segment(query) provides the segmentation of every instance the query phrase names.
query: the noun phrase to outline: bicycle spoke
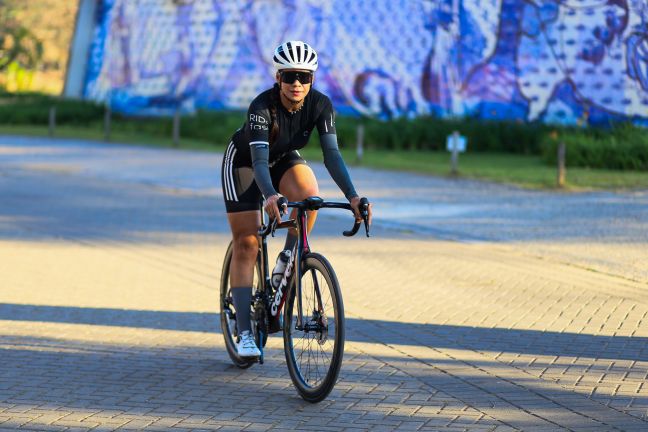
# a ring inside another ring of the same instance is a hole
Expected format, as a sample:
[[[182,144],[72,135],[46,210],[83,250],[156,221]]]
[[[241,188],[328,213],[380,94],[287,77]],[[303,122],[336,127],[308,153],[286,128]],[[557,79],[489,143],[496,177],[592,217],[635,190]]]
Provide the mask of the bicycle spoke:
[[[312,351],[311,348],[311,340],[309,339],[308,349],[309,355],[308,354],[307,373],[307,380],[310,381],[311,362],[311,358],[312,356],[310,355]]]
[[[314,372],[314,385],[317,385],[319,382],[318,378],[319,374],[319,370],[317,362],[317,358],[314,355],[313,346],[312,348],[312,343],[315,339],[313,338],[309,347],[309,351],[311,352],[311,356],[310,356],[312,360]]]
[[[303,363],[303,355],[305,351],[304,348],[304,344],[305,340],[302,336],[301,341],[301,347],[299,355],[299,360],[301,366]]]
[[[322,380],[322,372],[321,368],[326,367],[325,363],[330,363],[331,357],[324,349],[331,344],[327,343],[324,347],[320,344],[319,339],[321,336],[316,333],[311,334],[310,331],[303,339],[302,350],[299,355],[301,367],[305,368],[304,373],[306,382],[313,386],[317,386]],[[320,277],[314,276],[308,280],[308,285],[303,287],[303,294],[306,299],[306,304],[312,304],[313,308],[312,315],[309,324],[314,324],[317,319],[321,319],[327,315],[323,311],[318,309],[318,297],[316,294],[316,281]],[[304,361],[304,353],[306,353],[306,361]],[[320,282],[319,287],[323,286]],[[312,346],[316,343],[316,347]]]
[[[328,354],[324,350],[320,348],[320,350],[324,356],[324,358],[325,356],[327,360],[330,361],[330,358]]]

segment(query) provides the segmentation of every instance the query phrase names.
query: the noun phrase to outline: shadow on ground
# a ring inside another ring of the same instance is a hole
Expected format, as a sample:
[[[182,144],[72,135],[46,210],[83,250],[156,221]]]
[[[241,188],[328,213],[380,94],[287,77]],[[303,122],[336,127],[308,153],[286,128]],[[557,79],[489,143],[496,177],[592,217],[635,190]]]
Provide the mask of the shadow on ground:
[[[408,362],[408,358],[390,358],[388,367],[380,359],[360,354],[346,356],[338,384],[328,399],[317,405],[307,404],[298,397],[287,374],[281,349],[268,350],[266,365],[241,370],[231,365],[222,347],[207,348],[199,346],[165,347],[84,342],[44,337],[0,336],[2,363],[0,367],[0,407],[5,408],[0,417],[26,414],[32,409],[38,409],[39,413],[52,412],[47,417],[66,412],[83,413],[84,421],[92,425],[94,412],[104,420],[116,422],[124,415],[124,422],[136,417],[139,422],[152,422],[160,419],[180,421],[186,419],[191,423],[207,422],[201,426],[224,425],[242,428],[255,424],[296,427],[349,426],[368,430],[378,425],[397,425],[403,422],[414,422],[437,427],[450,424],[456,428],[498,423],[442,392],[444,377],[435,385],[437,375],[415,379],[398,371],[399,364]],[[510,387],[498,377],[482,378],[478,385],[493,395],[504,394]],[[475,409],[493,409],[488,399],[472,404]],[[525,431],[537,425],[520,420],[515,425]],[[574,395],[570,390],[556,387],[552,394]],[[459,377],[469,383],[473,377],[466,369]],[[530,380],[524,386],[533,392],[537,382]],[[635,402],[646,403],[648,398],[640,397]],[[427,408],[417,414],[421,406]],[[0,426],[11,426],[11,422]]]
[[[648,361],[648,337],[605,336],[560,332],[474,327],[400,322],[383,320],[360,320],[347,317],[346,339],[350,341],[402,345],[423,345],[435,348],[464,349],[550,356],[565,356],[638,361]],[[0,303],[0,320],[112,326],[194,332],[220,333],[219,313],[203,313],[136,310],[12,304]],[[380,329],[380,338],[369,336],[376,333]],[[412,335],[411,340],[403,336]]]

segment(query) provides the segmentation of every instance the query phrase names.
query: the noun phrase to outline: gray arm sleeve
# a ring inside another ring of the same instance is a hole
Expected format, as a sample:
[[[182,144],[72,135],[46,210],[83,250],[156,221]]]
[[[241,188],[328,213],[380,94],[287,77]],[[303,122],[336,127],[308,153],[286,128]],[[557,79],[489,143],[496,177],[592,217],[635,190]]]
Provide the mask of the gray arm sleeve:
[[[325,134],[320,136],[320,140],[324,158],[324,163],[330,175],[349,201],[353,198],[358,196],[353,185],[349,174],[338,147],[336,134]]]
[[[277,193],[273,186],[269,168],[269,148],[268,144],[251,144],[250,147],[252,162],[255,180],[265,199]]]

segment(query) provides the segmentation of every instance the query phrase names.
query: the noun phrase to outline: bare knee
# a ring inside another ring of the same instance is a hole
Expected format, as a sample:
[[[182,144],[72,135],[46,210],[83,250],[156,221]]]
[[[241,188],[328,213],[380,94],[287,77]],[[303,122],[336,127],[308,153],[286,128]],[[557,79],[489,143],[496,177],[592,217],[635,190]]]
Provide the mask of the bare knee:
[[[315,196],[319,195],[319,188],[313,172],[307,165],[296,165],[288,170],[282,177],[279,185],[280,187],[280,192],[291,201],[297,201],[302,200],[311,196]]]
[[[314,185],[310,185],[310,187],[306,188],[304,192],[305,194],[305,198],[312,196],[318,196],[319,194],[319,189],[317,184],[312,184]]]
[[[233,245],[233,252],[235,260],[253,263],[256,259],[258,251],[258,243],[256,235],[244,235],[242,236],[238,236],[234,238]]]
[[[319,189],[317,184],[310,184],[310,185],[300,188],[296,193],[295,201],[298,201],[306,199],[306,198],[319,195]]]

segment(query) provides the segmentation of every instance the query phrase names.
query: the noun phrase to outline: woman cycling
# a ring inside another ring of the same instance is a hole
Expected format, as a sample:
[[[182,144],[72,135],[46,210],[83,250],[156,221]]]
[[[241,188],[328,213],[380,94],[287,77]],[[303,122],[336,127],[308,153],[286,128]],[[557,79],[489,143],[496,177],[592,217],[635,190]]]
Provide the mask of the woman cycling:
[[[254,270],[258,249],[257,232],[261,222],[259,207],[261,196],[265,198],[264,208],[271,218],[281,218],[279,205],[285,206],[285,200],[298,201],[318,194],[318,185],[312,170],[297,151],[306,145],[313,129],[318,130],[326,168],[353,207],[356,219],[360,220],[359,203],[360,199],[354,188],[338,148],[336,135],[334,112],[329,98],[311,87],[318,64],[317,53],[303,41],[287,41],[275,49],[273,60],[276,71],[276,82],[273,87],[257,96],[250,105],[244,126],[236,131],[224,155],[222,167],[222,184],[227,214],[233,237],[233,253],[230,272],[233,302],[236,311],[250,311]],[[237,345],[238,354],[243,357],[256,357],[260,355],[251,332],[250,313],[236,313],[237,328],[240,339]],[[283,250],[273,271],[273,285],[278,282],[297,240],[296,231],[289,230]],[[317,212],[308,212],[308,232],[313,228]],[[371,219],[371,208],[369,208],[369,223]]]

